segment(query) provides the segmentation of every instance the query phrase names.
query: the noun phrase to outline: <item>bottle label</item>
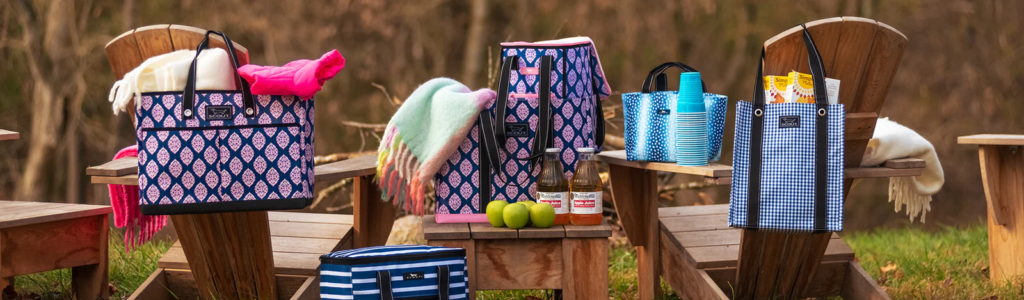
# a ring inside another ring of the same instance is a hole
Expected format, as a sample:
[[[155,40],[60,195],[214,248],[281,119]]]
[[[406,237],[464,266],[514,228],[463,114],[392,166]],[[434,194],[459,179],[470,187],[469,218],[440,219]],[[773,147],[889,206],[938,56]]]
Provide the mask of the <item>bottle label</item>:
[[[568,192],[537,192],[537,203],[547,203],[551,205],[555,210],[555,214],[566,214],[570,212],[569,206],[569,199]]]
[[[572,192],[572,203],[571,214],[598,214],[602,213],[603,207],[602,198],[604,193],[600,192]]]

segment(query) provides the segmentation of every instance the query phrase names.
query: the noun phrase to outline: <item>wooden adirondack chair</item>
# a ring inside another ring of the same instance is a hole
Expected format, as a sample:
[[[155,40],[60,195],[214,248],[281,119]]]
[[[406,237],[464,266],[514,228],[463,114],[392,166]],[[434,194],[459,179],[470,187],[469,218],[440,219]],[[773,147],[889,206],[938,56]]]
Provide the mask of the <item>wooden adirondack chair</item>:
[[[853,252],[838,236],[831,233],[816,234],[769,233],[761,231],[732,229],[726,226],[727,205],[659,208],[660,246],[661,272],[676,292],[695,299],[785,299],[842,295],[844,299],[888,299],[887,295],[854,260]],[[848,194],[854,177],[907,176],[920,173],[920,167],[914,172],[901,170],[894,164],[888,168],[858,168],[888,90],[901,59],[907,40],[905,36],[888,25],[873,20],[853,17],[837,17],[806,23],[823,59],[828,77],[841,80],[840,99],[847,109],[845,152],[846,179],[843,194]],[[800,27],[794,27],[766,41],[765,75],[783,75],[792,70],[809,73],[806,51]]]
[[[885,24],[864,18],[845,17],[827,19],[811,22],[806,25],[814,37],[825,64],[826,72],[829,77],[841,80],[840,102],[846,105],[847,113],[845,167],[858,167],[900,60],[907,40],[901,33]],[[841,292],[845,298],[889,298],[853,260],[847,260],[845,272],[840,271],[838,276],[826,276],[823,260],[830,245],[842,241],[832,242],[834,234],[792,234],[742,230],[735,278],[728,285],[735,289],[733,296],[738,299],[791,298],[826,296],[818,293]],[[766,41],[765,75],[781,75],[793,70],[808,73],[807,56],[799,28],[793,28]],[[845,179],[844,194],[848,194],[853,179]],[[670,240],[663,245],[679,245],[672,234],[667,234]],[[844,258],[839,258],[838,268],[842,268]],[[837,288],[819,288],[834,284]],[[718,288],[724,285],[716,283],[712,288]]]
[[[380,195],[373,183],[375,157],[363,157],[317,166],[315,181],[336,181],[354,177],[355,194],[353,198],[354,216],[286,213],[261,211],[170,216],[182,247],[173,247],[160,261],[161,268],[167,268],[166,273],[159,270],[136,292],[132,299],[170,299],[168,291],[185,291],[198,295],[176,295],[184,297],[211,299],[317,299],[319,291],[315,271],[318,267],[318,255],[342,248],[384,245],[392,227],[395,210],[393,205],[380,201]],[[105,50],[113,71],[118,79],[151,57],[183,49],[194,50],[205,36],[206,30],[187,26],[162,24],[143,27],[124,33],[107,44]],[[87,173],[95,184],[114,184],[137,185],[137,164],[132,157],[89,168]],[[249,63],[248,49],[234,42],[235,50],[241,65]],[[210,47],[227,49],[224,40],[211,35]],[[134,123],[134,105],[129,105],[131,115]],[[183,284],[195,285],[187,289],[177,285]],[[183,258],[187,258],[187,271],[182,264]],[[275,253],[281,263],[275,266]],[[304,275],[298,281],[293,275]],[[282,249],[275,252],[274,245]]]

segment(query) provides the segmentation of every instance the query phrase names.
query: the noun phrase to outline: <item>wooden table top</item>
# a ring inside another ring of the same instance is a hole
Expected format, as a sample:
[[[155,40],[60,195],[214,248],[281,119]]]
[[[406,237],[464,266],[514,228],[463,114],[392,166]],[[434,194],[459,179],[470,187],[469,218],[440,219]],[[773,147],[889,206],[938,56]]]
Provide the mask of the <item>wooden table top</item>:
[[[536,228],[528,227],[520,229],[496,228],[487,223],[436,223],[433,215],[423,216],[423,227],[425,239],[430,240],[484,239],[513,239],[536,238],[595,238],[608,237],[612,235],[611,228],[605,221],[601,225],[591,226],[567,225],[556,225],[549,228]]]
[[[0,141],[9,140],[16,140],[20,138],[20,134],[17,132],[1,129],[0,130]]]
[[[104,215],[112,212],[111,206],[76,204],[41,202],[13,201],[0,201],[0,229],[41,223],[66,220],[83,217],[99,215]]]
[[[369,155],[320,165],[314,168],[316,182],[329,181],[336,181],[348,178],[372,175],[376,174],[376,165],[377,157],[373,155]],[[90,176],[92,184],[105,184],[138,185],[138,159],[133,157],[129,157],[111,161],[98,166],[87,167],[86,174]]]
[[[272,211],[268,213],[270,224],[271,238],[276,274],[299,275],[316,275],[320,264],[319,256],[345,248],[351,247],[353,217],[351,215],[286,212]],[[159,268],[178,269],[190,269],[180,242],[176,242],[160,259],[158,263]]]
[[[1024,135],[1004,134],[976,134],[978,135],[962,136],[958,137],[958,144],[973,145],[997,145],[1020,146],[1024,145]]]

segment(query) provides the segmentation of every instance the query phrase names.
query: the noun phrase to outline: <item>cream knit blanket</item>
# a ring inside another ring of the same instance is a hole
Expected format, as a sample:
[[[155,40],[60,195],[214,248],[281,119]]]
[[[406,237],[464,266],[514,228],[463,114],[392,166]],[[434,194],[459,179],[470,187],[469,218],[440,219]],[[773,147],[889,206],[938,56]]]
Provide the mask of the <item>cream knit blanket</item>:
[[[925,223],[925,215],[930,209],[930,203],[933,195],[939,191],[944,183],[944,173],[934,148],[932,144],[916,132],[887,118],[879,118],[873,135],[864,154],[861,166],[878,166],[887,160],[910,157],[925,160],[926,166],[921,175],[913,177],[896,177],[890,178],[889,193],[889,202],[895,202],[895,211],[899,212],[905,205],[911,222],[920,214],[920,221]]]

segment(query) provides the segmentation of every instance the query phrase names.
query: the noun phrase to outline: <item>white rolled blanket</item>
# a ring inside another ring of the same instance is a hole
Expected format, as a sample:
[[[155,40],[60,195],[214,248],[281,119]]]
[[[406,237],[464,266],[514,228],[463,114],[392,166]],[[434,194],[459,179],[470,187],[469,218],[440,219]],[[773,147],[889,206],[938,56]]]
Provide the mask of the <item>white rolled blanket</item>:
[[[887,118],[879,118],[876,124],[876,128],[862,159],[861,166],[877,166],[888,160],[910,157],[925,160],[926,166],[921,175],[913,177],[896,177],[890,178],[889,194],[889,202],[895,202],[895,211],[899,212],[905,205],[911,222],[920,214],[920,221],[925,223],[925,215],[930,209],[930,203],[933,195],[939,191],[944,183],[944,173],[934,148],[932,144],[916,132]]]
[[[115,115],[122,111],[126,111],[127,107],[134,97],[141,97],[140,93],[151,92],[180,91],[184,90],[191,61],[195,58],[196,50],[180,50],[149,58],[112,85],[108,100],[113,104],[113,111]],[[196,90],[236,90],[235,82],[236,74],[230,58],[225,50],[218,48],[204,49],[199,56],[196,73],[197,79]]]

